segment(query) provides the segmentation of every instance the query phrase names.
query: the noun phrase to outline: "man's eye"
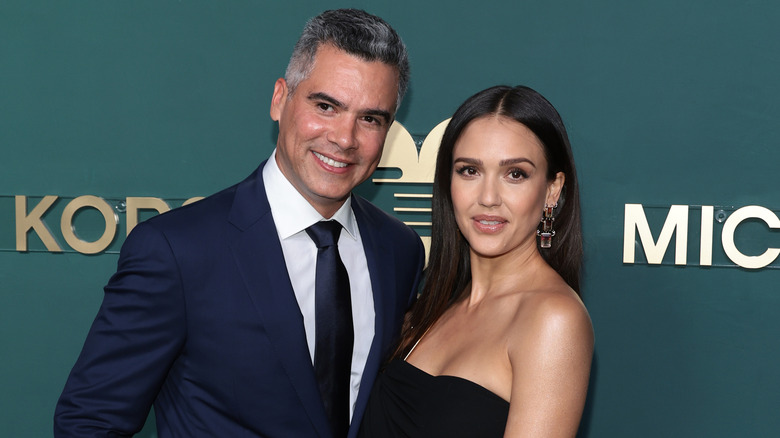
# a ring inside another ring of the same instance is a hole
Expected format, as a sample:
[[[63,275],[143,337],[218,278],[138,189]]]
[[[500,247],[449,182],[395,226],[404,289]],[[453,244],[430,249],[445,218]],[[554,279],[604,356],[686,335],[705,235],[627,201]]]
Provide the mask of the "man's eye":
[[[331,105],[327,103],[322,103],[322,102],[317,104],[318,108],[323,111],[329,111],[333,109],[332,105]]]

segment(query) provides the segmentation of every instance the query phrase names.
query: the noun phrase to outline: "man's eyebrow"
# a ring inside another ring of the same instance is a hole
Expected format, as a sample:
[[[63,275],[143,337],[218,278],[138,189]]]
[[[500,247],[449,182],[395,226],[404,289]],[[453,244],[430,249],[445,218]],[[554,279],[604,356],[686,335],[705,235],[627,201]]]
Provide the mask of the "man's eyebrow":
[[[335,107],[346,110],[350,109],[342,102],[324,92],[316,92],[308,95],[307,98],[311,101],[324,101]],[[392,121],[392,116],[390,112],[379,108],[371,108],[362,111],[361,114],[371,116],[382,118],[386,122]]]
[[[313,101],[314,100],[320,100],[325,101],[331,104],[332,106],[340,108],[346,108],[344,104],[331,96],[325,93],[321,92],[316,92],[308,95],[308,99]]]

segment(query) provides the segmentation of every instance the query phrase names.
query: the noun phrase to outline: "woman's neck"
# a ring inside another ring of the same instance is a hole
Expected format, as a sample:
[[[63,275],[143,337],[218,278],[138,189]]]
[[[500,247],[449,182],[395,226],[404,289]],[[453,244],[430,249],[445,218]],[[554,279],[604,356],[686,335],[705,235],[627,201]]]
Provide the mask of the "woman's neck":
[[[501,295],[534,288],[541,278],[539,274],[547,270],[551,269],[534,246],[525,250],[509,253],[496,257],[484,257],[472,251],[470,255],[471,271],[471,278],[470,291],[468,295],[469,305],[477,304],[486,297]]]

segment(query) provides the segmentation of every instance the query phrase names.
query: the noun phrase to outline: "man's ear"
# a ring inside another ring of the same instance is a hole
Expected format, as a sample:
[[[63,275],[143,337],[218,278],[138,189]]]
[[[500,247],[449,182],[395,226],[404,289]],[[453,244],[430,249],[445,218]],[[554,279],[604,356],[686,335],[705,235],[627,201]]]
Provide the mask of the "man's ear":
[[[274,90],[271,103],[270,112],[271,119],[275,121],[279,121],[288,97],[288,88],[284,78],[278,78],[274,85]]]
[[[547,196],[546,200],[546,204],[551,206],[556,204],[560,197],[565,181],[565,174],[562,172],[558,172],[553,180],[548,183]]]

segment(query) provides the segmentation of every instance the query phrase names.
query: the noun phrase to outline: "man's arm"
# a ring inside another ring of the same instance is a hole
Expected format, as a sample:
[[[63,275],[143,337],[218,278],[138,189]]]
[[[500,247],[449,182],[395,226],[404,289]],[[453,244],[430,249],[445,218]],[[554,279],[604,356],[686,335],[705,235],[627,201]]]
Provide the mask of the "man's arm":
[[[86,340],[82,351],[70,375],[56,408],[54,423],[54,437],[83,437],[128,436],[140,431],[171,365],[179,353],[185,339],[185,312],[179,271],[168,243],[162,233],[147,224],[139,224],[127,239],[121,251],[117,271],[106,286],[104,299]]]

